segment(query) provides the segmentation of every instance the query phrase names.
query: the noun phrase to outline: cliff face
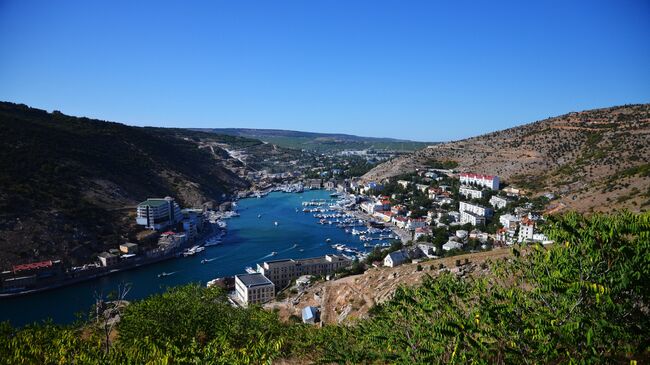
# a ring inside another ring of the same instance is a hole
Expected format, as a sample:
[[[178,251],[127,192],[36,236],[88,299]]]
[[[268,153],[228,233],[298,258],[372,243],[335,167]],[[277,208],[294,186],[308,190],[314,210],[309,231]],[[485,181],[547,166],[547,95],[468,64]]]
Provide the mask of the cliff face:
[[[572,113],[468,139],[435,145],[406,156],[387,162],[377,167],[364,176],[364,180],[379,180],[424,167],[432,160],[459,162],[458,170],[499,175],[506,182],[523,188],[533,193],[551,192],[560,197],[551,203],[560,210],[571,209],[582,211],[605,211],[624,208],[634,211],[646,210],[650,205],[650,104],[630,105]]]
[[[247,182],[234,173],[232,167],[242,165],[224,152],[199,148],[199,141],[220,138],[213,134],[176,130],[131,127],[122,124],[67,116],[57,112],[52,113],[12,103],[0,103],[0,267],[5,268],[16,263],[59,258],[75,263],[82,263],[97,253],[133,237],[134,205],[148,197],[174,196],[182,206],[199,207],[204,204],[217,203],[233,190],[247,187]]]

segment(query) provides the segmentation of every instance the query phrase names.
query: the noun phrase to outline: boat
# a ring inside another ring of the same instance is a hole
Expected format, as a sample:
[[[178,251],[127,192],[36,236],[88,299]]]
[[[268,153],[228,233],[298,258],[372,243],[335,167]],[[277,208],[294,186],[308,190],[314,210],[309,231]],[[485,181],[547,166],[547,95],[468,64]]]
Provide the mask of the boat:
[[[261,218],[261,214],[258,214],[257,217],[258,219]]]
[[[278,226],[279,224],[276,220],[274,223],[275,226]]]
[[[216,260],[216,258],[212,258],[210,259],[203,259],[201,260],[201,264],[203,264],[211,262],[215,260]]]
[[[273,251],[274,252],[271,252],[270,256],[274,256],[277,255],[277,252]]]
[[[329,243],[330,241],[331,243],[331,239],[330,238],[326,238],[325,242]]]
[[[162,277],[170,276],[176,273],[177,272],[173,272],[167,273],[168,272],[163,272],[159,274],[158,273],[158,278],[164,278]]]

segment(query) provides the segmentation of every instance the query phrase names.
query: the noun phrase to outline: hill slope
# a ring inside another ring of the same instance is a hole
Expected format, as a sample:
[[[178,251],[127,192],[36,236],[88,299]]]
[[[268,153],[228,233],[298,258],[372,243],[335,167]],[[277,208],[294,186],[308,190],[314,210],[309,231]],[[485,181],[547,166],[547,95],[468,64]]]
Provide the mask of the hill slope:
[[[27,261],[56,258],[67,259],[74,263],[84,261],[96,253],[132,237],[126,236],[133,224],[133,205],[147,197],[174,196],[185,206],[199,206],[207,202],[217,202],[234,189],[246,187],[247,183],[225,166],[225,162],[236,165],[225,151],[199,149],[192,138],[207,137],[225,143],[262,145],[260,141],[188,131],[130,127],[122,124],[67,116],[57,112],[52,113],[12,103],[0,103],[0,267]]]
[[[302,149],[319,153],[336,152],[344,150],[357,150],[370,149],[400,151],[402,152],[411,151],[423,148],[432,143],[410,141],[388,138],[363,137],[343,134],[316,133],[285,130],[267,129],[223,128],[215,128],[213,129],[195,129],[202,131],[257,139],[284,147],[289,148]]]
[[[458,170],[497,174],[510,183],[526,189],[534,193],[552,192],[560,198],[552,203],[559,208],[568,208],[583,211],[627,208],[635,211],[647,209],[650,203],[650,104],[630,105],[572,113],[468,139],[436,145],[390,161],[377,167],[363,177],[367,180],[378,180],[423,167],[432,160],[452,160],[459,163]]]

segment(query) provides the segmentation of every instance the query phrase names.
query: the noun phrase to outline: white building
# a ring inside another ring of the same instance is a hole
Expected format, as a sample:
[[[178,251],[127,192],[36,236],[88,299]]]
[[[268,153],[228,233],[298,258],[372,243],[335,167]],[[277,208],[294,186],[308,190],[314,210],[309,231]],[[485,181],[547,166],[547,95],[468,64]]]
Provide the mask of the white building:
[[[504,214],[499,217],[499,221],[502,226],[508,230],[512,231],[516,230],[517,225],[520,220],[517,216],[510,214]]]
[[[489,188],[493,190],[499,190],[499,176],[486,175],[470,173],[461,173],[459,177],[461,184],[472,184]]]
[[[401,186],[405,189],[410,185],[410,182],[406,180],[399,180],[398,179],[397,184]]]
[[[485,223],[485,217],[471,212],[466,211],[462,211],[460,214],[460,223],[463,224],[469,223],[474,226],[484,225]]]
[[[150,198],[138,205],[136,213],[136,222],[138,225],[142,225],[149,229],[155,230],[159,230],[175,224],[182,218],[181,209],[172,197],[166,197],[164,198]]]
[[[459,242],[451,240],[450,239],[447,243],[443,244],[442,249],[446,251],[449,251],[455,249],[461,249],[463,246],[463,244]]]
[[[261,273],[256,273],[252,274],[241,274],[235,276],[235,284],[236,298],[243,304],[249,305],[252,304],[258,304],[265,303],[273,299],[275,294],[275,285]]]
[[[526,240],[532,240],[534,236],[534,221],[531,220],[527,218],[523,218],[521,222],[519,228],[518,242],[522,242]]]
[[[470,186],[461,186],[459,190],[459,194],[464,196],[469,199],[480,199],[484,196],[482,190],[476,189]]]
[[[384,263],[383,261],[384,266],[391,267],[399,266],[410,259],[408,253],[404,250],[400,250],[388,254],[384,259]]]
[[[424,184],[416,184],[417,191],[418,190],[422,192],[422,193],[426,193],[429,188],[429,186]]]
[[[490,198],[489,203],[496,209],[500,209],[505,208],[510,201],[503,197],[502,197],[495,195]]]
[[[275,284],[279,288],[283,288],[299,277],[305,275],[310,275],[323,276],[333,273],[339,269],[351,265],[352,261],[344,256],[336,255],[326,255],[323,257],[309,258],[296,260],[290,259],[268,261],[257,265],[257,271],[265,276]]]
[[[459,210],[462,214],[462,212],[467,212],[472,213],[476,215],[484,217],[488,217],[492,216],[493,212],[494,211],[490,208],[481,206],[481,205],[469,203],[467,202],[460,202],[459,205]]]

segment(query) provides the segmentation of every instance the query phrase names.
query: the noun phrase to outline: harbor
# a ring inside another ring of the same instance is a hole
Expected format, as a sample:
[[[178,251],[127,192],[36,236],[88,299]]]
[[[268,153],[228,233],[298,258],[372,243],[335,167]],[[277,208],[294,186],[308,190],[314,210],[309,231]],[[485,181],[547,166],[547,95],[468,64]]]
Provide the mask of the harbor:
[[[346,232],[346,227],[339,227],[335,224],[318,224],[320,220],[309,213],[302,212],[304,202],[323,200],[335,203],[338,199],[333,199],[327,190],[307,190],[303,193],[272,192],[261,198],[251,198],[241,199],[237,202],[236,213],[225,219],[226,234],[213,242],[208,240],[202,251],[185,257],[180,257],[122,271],[63,287],[21,297],[0,299],[0,321],[9,320],[16,326],[51,318],[57,323],[69,323],[76,319],[75,313],[87,313],[94,302],[96,293],[106,295],[115,290],[120,283],[132,283],[132,288],[128,300],[134,300],[165,291],[167,287],[197,282],[202,285],[215,278],[244,273],[246,267],[253,267],[266,260],[315,257],[335,253],[355,256],[371,250],[358,236]],[[337,243],[359,252],[347,252],[331,247]],[[347,218],[339,217],[326,220],[342,220]]]

